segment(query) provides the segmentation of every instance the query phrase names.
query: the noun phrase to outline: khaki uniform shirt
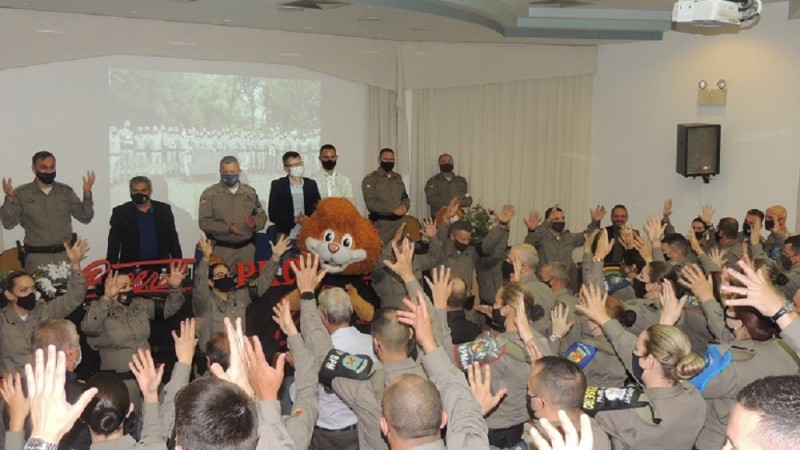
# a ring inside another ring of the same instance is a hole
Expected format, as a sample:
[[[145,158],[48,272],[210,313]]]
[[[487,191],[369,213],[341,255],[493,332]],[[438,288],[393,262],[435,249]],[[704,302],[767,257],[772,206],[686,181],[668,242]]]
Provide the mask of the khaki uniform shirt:
[[[112,370],[118,372],[126,372],[130,370],[128,364],[131,360],[133,354],[139,349],[149,349],[150,321],[155,319],[155,307],[154,300],[134,297],[131,304],[126,307],[113,300],[103,297],[91,303],[82,322],[81,328],[88,338],[87,341],[92,348],[100,353],[101,363],[101,370]],[[164,319],[169,318],[178,312],[183,305],[185,299],[180,288],[171,288],[164,307]]]
[[[641,420],[633,409],[599,412],[596,416],[596,420],[611,437],[615,449],[691,450],[700,431],[706,415],[706,404],[701,394],[689,382],[683,382],[671,387],[653,388],[645,388],[644,392],[656,413],[662,419],[659,425],[651,425]],[[632,355],[637,343],[637,336],[628,332],[614,319],[603,325],[604,332],[611,342],[627,370],[632,371]]]
[[[159,404],[144,403],[142,407],[143,423],[141,438],[138,442],[129,434],[117,439],[91,443],[90,450],[167,450],[166,442],[163,438],[162,424],[159,411]]]
[[[72,229],[71,216],[83,224],[88,224],[94,216],[92,197],[86,197],[81,201],[74,192],[72,188],[63,183],[55,182],[49,194],[45,194],[35,181],[17,187],[13,198],[7,196],[0,210],[0,218],[5,229],[11,229],[18,225],[22,226],[25,231],[24,243],[33,246],[47,246],[58,245],[71,239]]]
[[[492,376],[492,392],[496,392],[504,387],[508,389],[508,393],[501,401],[496,408],[487,415],[486,422],[490,429],[503,429],[527,422],[530,418],[527,405],[527,381],[532,367],[528,362],[515,359],[506,352],[495,362],[491,364]],[[519,347],[524,352],[525,346],[516,331],[499,334],[507,342],[507,346],[514,345]],[[548,352],[549,347],[543,347],[540,339],[538,345],[543,352]]]
[[[438,238],[443,242],[445,255],[443,264],[451,269],[451,273],[460,277],[464,280],[468,293],[472,293],[473,289],[472,285],[473,273],[478,266],[488,267],[499,264],[502,260],[508,242],[509,230],[507,226],[499,225],[491,229],[479,244],[480,248],[480,253],[475,245],[471,245],[463,252],[457,251],[448,236],[448,224],[440,224],[438,234]]]
[[[246,184],[239,183],[236,193],[231,193],[229,187],[220,182],[205,189],[200,197],[199,212],[199,226],[201,230],[211,235],[216,240],[235,243],[249,241],[255,232],[264,228],[267,221],[267,215],[262,206],[255,189]],[[256,226],[253,230],[245,225],[245,217],[255,216]],[[230,224],[235,224],[243,236],[230,233]]]
[[[401,175],[394,171],[386,172],[381,167],[366,176],[362,182],[362,191],[365,203],[369,212],[381,215],[393,215],[395,210],[398,206],[403,205],[408,209],[410,205],[410,201],[403,181]]]
[[[461,207],[471,207],[473,199],[469,195],[467,182],[465,178],[454,174],[452,179],[448,180],[443,173],[438,173],[429,179],[425,186],[426,201],[430,208],[431,217],[435,217],[441,208],[448,205],[451,200],[456,197],[461,198]]]
[[[520,281],[534,296],[534,303],[541,306],[544,310],[544,316],[532,323],[534,328],[538,333],[548,337],[551,333],[551,312],[555,305],[555,295],[550,287],[538,279],[534,273],[529,273],[522,277]]]
[[[381,307],[389,306],[403,308],[403,299],[408,296],[405,285],[401,279],[390,269],[384,265],[383,260],[394,260],[394,255],[390,241],[384,245],[375,268],[372,272],[372,284],[381,301]],[[441,240],[435,237],[430,240],[429,251],[424,254],[414,256],[413,262],[414,276],[421,281],[424,272],[442,264],[444,253]]]
[[[565,229],[560,235],[554,234],[551,229],[551,222],[547,219],[536,228],[529,231],[525,239],[525,243],[531,244],[537,249],[539,257],[539,264],[536,269],[538,271],[544,264],[554,262],[560,262],[565,265],[569,272],[570,282],[569,287],[576,291],[579,287],[578,280],[579,282],[577,266],[572,258],[573,250],[577,247],[583,245],[586,233],[587,235],[600,226],[599,222],[592,221],[587,225],[587,229],[581,233],[572,233]]]
[[[228,317],[233,321],[239,317],[244,323],[247,308],[252,302],[249,290],[245,287],[235,289],[228,293],[227,301],[216,296],[208,285],[209,262],[200,257],[194,269],[194,277],[192,297],[193,312],[197,319],[197,328],[199,349],[205,351],[206,344],[213,334],[225,331],[224,318]],[[262,272],[254,281],[259,298],[268,290],[279,269],[279,264],[271,260],[265,265]]]
[[[83,303],[87,289],[87,282],[81,270],[73,270],[68,282],[66,293],[49,302],[37,302],[36,307],[28,313],[27,317],[24,321],[19,317],[10,304],[0,311],[0,326],[2,366],[0,369],[0,373],[23,372],[25,364],[30,362],[30,357],[33,351],[31,345],[33,333],[43,322],[53,319],[64,319]]]
[[[800,354],[800,319],[795,319],[781,332],[781,336],[785,341],[796,353]]]

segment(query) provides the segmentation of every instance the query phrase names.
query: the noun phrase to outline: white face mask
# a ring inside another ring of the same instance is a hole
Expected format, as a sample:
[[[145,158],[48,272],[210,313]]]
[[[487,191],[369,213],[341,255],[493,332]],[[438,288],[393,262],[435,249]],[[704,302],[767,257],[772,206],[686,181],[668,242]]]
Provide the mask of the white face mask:
[[[290,172],[289,173],[291,177],[297,178],[302,177],[304,173],[304,166],[295,166],[290,168]]]

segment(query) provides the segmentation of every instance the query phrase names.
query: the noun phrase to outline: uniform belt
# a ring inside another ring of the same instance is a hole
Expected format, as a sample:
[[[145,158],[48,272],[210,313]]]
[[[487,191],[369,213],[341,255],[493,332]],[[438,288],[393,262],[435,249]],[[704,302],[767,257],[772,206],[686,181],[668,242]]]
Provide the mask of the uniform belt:
[[[357,428],[357,424],[352,424],[352,425],[339,429],[329,429],[317,426],[315,426],[315,429],[321,430],[327,432],[341,432],[354,430]]]
[[[26,244],[23,247],[27,253],[42,254],[58,253],[66,251],[63,244],[54,245],[50,246],[33,246]]]
[[[253,241],[249,240],[238,242],[228,242],[216,240],[215,243],[216,246],[225,247],[223,248],[239,249],[244,247],[248,245]]]
[[[402,218],[402,216],[400,216],[392,214],[378,214],[370,211],[369,216],[369,220],[374,221],[372,222],[379,220],[392,220],[390,221],[398,220]]]

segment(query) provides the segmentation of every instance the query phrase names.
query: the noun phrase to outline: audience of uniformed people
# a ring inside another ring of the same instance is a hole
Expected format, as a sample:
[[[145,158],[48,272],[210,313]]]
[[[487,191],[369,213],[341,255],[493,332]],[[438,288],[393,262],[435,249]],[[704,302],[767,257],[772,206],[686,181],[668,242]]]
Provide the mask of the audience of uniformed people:
[[[325,272],[314,255],[302,254],[290,264],[299,294],[299,318],[288,299],[275,299],[274,320],[288,350],[268,360],[260,339],[244,336],[243,325],[248,304],[267,293],[298,230],[320,197],[354,198],[349,180],[335,172],[337,149],[328,143],[320,148],[318,173],[303,179],[301,154],[289,150],[282,158],[291,190],[271,196],[270,211],[284,211],[272,256],[249,289],[236,289],[235,264],[254,261],[255,236],[269,220],[254,188],[238,181],[242,168],[235,156],[220,161],[220,181],[201,195],[199,225],[207,235],[199,240],[191,299],[194,315],[173,332],[177,362],[166,385],[161,387],[164,365],[156,363],[149,349],[150,320],[170,317],[183,307],[187,266],[175,261],[162,276],[169,293],[157,315],[154,300],[134,294],[134,273],[109,271],[96,299],[86,299],[87,290],[80,264],[89,245],[72,234],[71,216],[85,223],[93,218],[92,171],[84,178],[82,202],[69,186],[55,182],[55,156],[45,151],[33,156],[34,182],[15,188],[10,178],[2,180],[6,197],[0,213],[5,228],[24,227],[24,268],[5,277],[0,323],[5,449],[108,448],[257,449],[550,449],[796,449],[800,444],[800,323],[794,302],[800,301],[800,235],[789,236],[784,206],[747,210],[741,227],[734,217],[723,217],[714,227],[712,207],[704,206],[684,237],[671,225],[672,201],[665,202],[661,217],[648,217],[642,233],[629,227],[625,205],[611,208],[611,226],[601,228],[605,207],[591,209],[591,221],[584,233],[569,233],[559,204],[521,220],[528,231],[526,242],[508,246],[514,208],[506,204],[496,214],[496,226],[477,243],[462,210],[473,202],[465,177],[455,175],[452,155],[439,156],[439,172],[424,185],[432,219],[423,219],[418,243],[405,238],[410,201],[401,175],[394,171],[395,152],[385,147],[378,153],[379,168],[365,177],[361,185],[369,216],[386,244],[372,277],[383,304],[373,313],[370,336],[351,327],[353,309],[346,291],[336,288],[316,294]],[[129,168],[177,164],[185,131],[175,128],[132,131],[129,124],[111,135],[120,141],[118,163]],[[174,222],[152,219],[152,209],[134,208],[134,223],[119,222],[108,243],[125,241],[130,255],[159,255],[162,247],[176,248]],[[43,265],[67,260],[72,269],[65,294],[48,301],[36,300],[36,272]],[[82,383],[74,373],[82,358],[75,326],[63,319],[87,300],[81,331],[101,359],[100,372]],[[150,182],[139,175],[131,181],[132,205],[149,205]],[[481,281],[480,271],[503,274],[503,284]],[[137,141],[147,134],[145,159],[137,161]],[[292,402],[281,407],[281,392],[291,384]],[[495,303],[473,306],[477,293]],[[155,159],[158,139],[167,161]],[[583,246],[582,261],[573,260],[573,249]],[[294,377],[283,378],[287,363],[294,368]],[[253,156],[262,170],[267,163]]]

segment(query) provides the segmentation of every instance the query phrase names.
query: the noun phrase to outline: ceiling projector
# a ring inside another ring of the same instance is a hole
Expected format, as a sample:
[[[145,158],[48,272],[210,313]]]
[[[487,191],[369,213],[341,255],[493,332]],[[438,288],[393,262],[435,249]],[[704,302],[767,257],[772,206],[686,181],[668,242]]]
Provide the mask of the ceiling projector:
[[[762,0],[678,0],[673,7],[672,21],[676,23],[689,23],[696,26],[714,27],[731,26],[747,26],[753,23],[759,17],[762,7]]]

